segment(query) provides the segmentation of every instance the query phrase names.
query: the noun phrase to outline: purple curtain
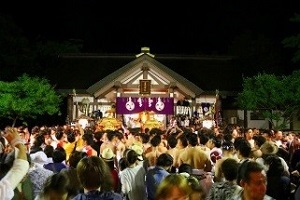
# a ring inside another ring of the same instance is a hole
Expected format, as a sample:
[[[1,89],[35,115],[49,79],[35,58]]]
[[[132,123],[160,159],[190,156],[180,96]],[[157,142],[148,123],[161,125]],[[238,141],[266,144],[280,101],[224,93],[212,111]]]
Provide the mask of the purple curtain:
[[[119,114],[128,114],[137,113],[145,111],[153,111],[157,114],[166,114],[173,115],[174,113],[174,98],[151,97],[117,97],[116,106],[116,113]]]

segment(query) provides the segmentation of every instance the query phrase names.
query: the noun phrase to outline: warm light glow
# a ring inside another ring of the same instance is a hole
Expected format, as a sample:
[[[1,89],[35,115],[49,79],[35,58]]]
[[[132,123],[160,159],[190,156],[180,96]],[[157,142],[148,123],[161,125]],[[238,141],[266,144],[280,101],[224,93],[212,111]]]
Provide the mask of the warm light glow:
[[[87,119],[81,118],[83,119],[79,119],[78,122],[81,126],[83,129],[89,124]]]
[[[211,128],[215,125],[214,124],[213,120],[204,120],[202,123],[203,127],[210,129]]]
[[[122,93],[127,94],[140,94],[138,92],[134,91],[125,91]],[[151,90],[151,94],[166,94],[166,92],[152,91]]]
[[[143,124],[148,120],[148,113],[144,112],[142,112],[140,118]]]

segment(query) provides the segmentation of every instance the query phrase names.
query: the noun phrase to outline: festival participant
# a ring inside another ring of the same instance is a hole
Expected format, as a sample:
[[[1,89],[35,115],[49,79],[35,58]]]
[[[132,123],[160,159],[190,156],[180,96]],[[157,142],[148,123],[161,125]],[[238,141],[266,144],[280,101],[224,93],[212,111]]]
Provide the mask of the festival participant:
[[[250,161],[243,163],[242,169],[239,173],[238,171],[240,178],[241,176],[240,186],[241,184],[242,189],[236,191],[235,195],[233,195],[232,199],[239,200],[254,200],[252,199],[259,200],[275,200],[275,199],[267,195],[266,196],[267,186],[267,181],[266,172],[264,171],[264,167],[260,164],[254,161]]]
[[[156,190],[155,197],[156,200],[164,200],[183,199],[189,199],[189,195],[193,194],[192,193],[192,188],[190,187],[188,179],[183,175],[179,174],[170,174],[167,176],[161,181]]]
[[[146,171],[143,165],[139,164],[138,163],[138,159],[139,155],[134,150],[130,149],[126,151],[125,150],[125,155],[124,157],[126,161],[127,165],[127,167],[119,173],[121,184],[121,189],[122,193],[128,197],[128,199],[133,200],[145,200],[147,199],[147,195],[145,194],[146,188],[145,179]]]
[[[146,184],[147,190],[148,200],[154,200],[156,189],[159,184],[166,176],[170,174],[170,170],[173,164],[173,158],[170,154],[166,153],[163,153],[158,157],[156,166],[152,169],[149,169],[146,174]]]
[[[187,137],[188,141],[188,145],[185,150],[179,156],[179,166],[183,163],[185,163],[190,164],[193,168],[194,169],[198,171],[199,170],[207,172],[211,172],[212,168],[212,165],[210,160],[206,153],[199,148],[194,148],[196,147],[198,143],[198,139],[196,134],[192,133],[190,133]]]
[[[226,158],[221,164],[221,173],[222,173],[224,177],[224,181],[221,181],[213,183],[212,188],[211,188],[207,197],[207,200],[222,199],[232,199],[232,197],[237,189],[240,189],[240,187],[236,182],[239,164],[237,160],[233,158]]]
[[[0,199],[7,200],[12,199],[14,195],[14,190],[21,181],[25,176],[28,171],[29,167],[29,163],[27,159],[27,149],[20,137],[16,129],[15,129],[11,127],[7,127],[4,131],[4,136],[10,145],[15,148],[15,159],[13,163],[13,165],[8,172],[0,181]]]
[[[89,156],[91,157],[86,157],[80,160],[76,167],[79,180],[84,189],[84,193],[80,193],[73,198],[73,200],[92,199],[118,200],[122,200],[122,196],[119,194],[112,191],[113,183],[109,167],[107,165],[104,160],[99,157],[95,156]]]
[[[43,186],[41,193],[34,199],[37,200],[50,200],[54,199],[61,200],[67,200],[71,199],[68,196],[68,189],[69,181],[68,177],[64,174],[60,173],[55,173],[48,177],[44,185]]]

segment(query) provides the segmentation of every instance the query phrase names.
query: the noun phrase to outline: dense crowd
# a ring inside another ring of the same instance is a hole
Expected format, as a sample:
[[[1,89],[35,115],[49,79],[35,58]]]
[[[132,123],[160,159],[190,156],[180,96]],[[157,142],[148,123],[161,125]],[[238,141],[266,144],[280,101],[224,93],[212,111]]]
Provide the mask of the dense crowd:
[[[153,128],[139,129],[122,128],[114,130],[104,130],[96,125],[83,128],[80,124],[49,127],[45,126],[28,128],[23,126],[17,127],[7,127],[1,131],[0,151],[1,155],[0,184],[0,199],[26,199],[31,200],[54,199],[72,199],[79,200],[90,199],[113,200],[177,200],[181,199],[200,200],[204,199],[213,200],[226,199],[261,200],[265,199],[289,200],[300,199],[300,193],[298,186],[300,167],[300,142],[297,133],[291,131],[285,132],[278,130],[262,130],[254,128],[245,129],[234,124],[230,124],[223,128],[206,128],[198,124],[182,126],[171,122],[166,129]]]

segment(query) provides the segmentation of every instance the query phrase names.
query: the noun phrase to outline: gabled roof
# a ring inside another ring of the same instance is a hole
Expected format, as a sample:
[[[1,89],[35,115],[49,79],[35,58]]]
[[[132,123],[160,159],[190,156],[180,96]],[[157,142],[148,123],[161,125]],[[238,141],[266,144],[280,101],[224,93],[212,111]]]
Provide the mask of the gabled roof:
[[[124,84],[135,81],[130,78],[134,76],[137,78],[141,78],[142,74],[142,66],[148,66],[149,74],[153,77],[153,81],[164,82],[164,84],[174,87],[176,87],[188,96],[193,97],[193,98],[199,96],[203,91],[203,90],[187,79],[164,65],[156,60],[149,54],[143,54],[136,58],[136,59],[110,74],[88,88],[87,92],[97,97],[103,94],[111,88],[115,86],[115,84]]]
[[[102,54],[80,53],[78,54],[63,54],[59,56],[59,64],[55,68],[51,69],[47,77],[56,88],[61,92],[65,94],[71,94],[74,88],[78,93],[87,93],[87,89],[91,92],[97,90],[97,84],[101,85],[108,82],[114,85],[113,80],[132,66],[145,58],[145,61],[154,63],[153,66],[157,66],[157,70],[165,73],[167,77],[171,77],[181,83],[183,87],[193,90],[195,94],[214,94],[217,88],[221,94],[229,93],[240,91],[242,87],[243,75],[247,76],[244,69],[236,63],[236,57],[228,56],[196,55],[177,55],[157,54],[154,59],[150,56],[144,56],[136,57],[135,55],[115,54]]]

